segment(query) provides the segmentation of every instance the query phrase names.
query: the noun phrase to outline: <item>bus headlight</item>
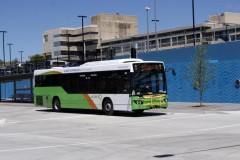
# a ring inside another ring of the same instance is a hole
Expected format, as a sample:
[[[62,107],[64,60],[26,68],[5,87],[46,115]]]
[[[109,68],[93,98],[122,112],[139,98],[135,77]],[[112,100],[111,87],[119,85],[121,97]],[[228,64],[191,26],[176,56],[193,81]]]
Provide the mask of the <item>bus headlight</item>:
[[[140,100],[133,100],[134,103],[139,105],[144,103]]]

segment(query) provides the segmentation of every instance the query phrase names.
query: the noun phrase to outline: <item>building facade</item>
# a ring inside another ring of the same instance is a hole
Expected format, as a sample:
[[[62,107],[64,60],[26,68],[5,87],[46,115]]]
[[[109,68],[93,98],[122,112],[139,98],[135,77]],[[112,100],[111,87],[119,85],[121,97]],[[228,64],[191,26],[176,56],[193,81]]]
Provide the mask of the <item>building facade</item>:
[[[209,16],[209,20],[200,24],[195,25],[195,35],[193,32],[193,26],[188,26],[171,29],[154,32],[148,34],[140,34],[121,38],[102,41],[101,45],[101,49],[103,53],[109,52],[110,48],[114,50],[115,55],[120,55],[129,54],[131,47],[135,47],[138,53],[147,52],[147,43],[149,43],[149,51],[154,51],[184,47],[193,46],[194,40],[196,45],[201,44],[211,44],[220,43],[228,41],[233,41],[240,40],[240,13],[233,13],[225,12],[225,13],[214,15]],[[149,41],[147,41],[147,36],[149,36]]]
[[[113,56],[129,54],[132,47],[135,47],[138,53],[147,52],[147,44],[149,44],[149,51],[154,51],[177,48],[192,46],[195,42],[196,45],[201,44],[211,44],[240,40],[240,13],[233,13],[225,12],[225,13],[209,16],[209,20],[200,24],[195,25],[195,33],[192,26],[188,26],[160,31],[141,34],[138,34],[138,20],[137,16],[131,16],[116,14],[101,14],[91,17],[91,25],[85,26],[83,28],[59,28],[43,32],[43,45],[44,53],[51,53],[53,59],[60,58],[66,60],[83,60],[84,54],[83,48],[85,48],[86,60],[99,60],[112,58]]]
[[[100,57],[100,50],[98,50],[101,46],[101,41],[134,35],[138,33],[138,20],[136,16],[129,16],[117,14],[99,14],[101,15],[91,16],[91,25],[85,26],[82,28],[66,28],[62,27],[51,30],[45,31],[43,34],[43,47],[44,53],[51,53],[53,59],[59,58],[64,60],[73,61],[83,60],[84,54],[84,49],[86,56],[87,60],[89,60]]]

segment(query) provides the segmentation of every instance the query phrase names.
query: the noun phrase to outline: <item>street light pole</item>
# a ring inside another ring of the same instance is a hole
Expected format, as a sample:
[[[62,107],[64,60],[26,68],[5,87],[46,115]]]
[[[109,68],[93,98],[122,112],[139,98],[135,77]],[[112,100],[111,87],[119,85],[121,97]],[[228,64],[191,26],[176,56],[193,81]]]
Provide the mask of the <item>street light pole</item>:
[[[149,7],[145,7],[146,12],[147,14],[146,13],[147,19],[147,52],[149,52],[149,20],[148,13],[150,9]]]
[[[70,41],[69,43],[69,38],[71,35],[71,33],[70,35],[66,29],[67,43],[68,41],[67,45],[68,49],[67,51],[68,55],[68,62],[70,65],[70,43],[69,45]]]
[[[230,41],[229,40],[228,27],[229,26],[231,26],[229,24],[225,24],[226,28],[226,32],[225,30],[226,36],[226,42]]]
[[[10,60],[10,68],[11,66],[11,46],[14,44],[11,43],[6,44],[9,46],[9,50]]]
[[[159,20],[157,18],[157,6],[156,8],[157,4],[156,0],[154,0],[154,20],[151,20],[155,22],[155,35],[156,43],[155,41],[156,45],[156,49],[157,51],[159,47],[157,37],[157,22],[159,22]]]
[[[155,41],[156,45],[156,52],[159,48],[159,45],[157,37],[157,24],[156,23],[160,21],[157,19],[155,19],[151,21],[155,22],[155,37],[156,43]]]
[[[2,34],[3,32],[3,56],[4,66],[5,68],[5,45],[4,38],[4,34],[8,32],[6,31],[0,31]]]
[[[196,41],[195,28],[195,14],[194,7],[195,9],[194,4],[194,0],[192,0],[192,12],[193,26],[193,30],[194,42],[193,40],[194,46],[196,45]]]
[[[84,53],[83,61],[86,62],[86,52],[85,47],[84,34],[84,23],[83,19],[86,18],[87,18],[87,16],[83,16],[81,15],[77,17],[82,18],[82,35],[83,39],[82,37],[83,43],[83,55]],[[79,54],[79,58],[80,60],[80,56]]]
[[[22,53],[25,51],[19,51],[21,55],[21,64],[22,62]]]

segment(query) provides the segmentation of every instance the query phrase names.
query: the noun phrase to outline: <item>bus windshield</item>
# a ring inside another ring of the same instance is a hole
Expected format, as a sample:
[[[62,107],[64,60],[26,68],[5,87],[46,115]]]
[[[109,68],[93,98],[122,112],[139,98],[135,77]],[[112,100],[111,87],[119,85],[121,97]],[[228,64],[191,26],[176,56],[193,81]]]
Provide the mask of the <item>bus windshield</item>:
[[[134,73],[133,78],[133,91],[136,95],[140,95],[159,94],[165,93],[167,92],[166,81],[165,71],[163,63],[140,63],[138,64],[133,64]]]

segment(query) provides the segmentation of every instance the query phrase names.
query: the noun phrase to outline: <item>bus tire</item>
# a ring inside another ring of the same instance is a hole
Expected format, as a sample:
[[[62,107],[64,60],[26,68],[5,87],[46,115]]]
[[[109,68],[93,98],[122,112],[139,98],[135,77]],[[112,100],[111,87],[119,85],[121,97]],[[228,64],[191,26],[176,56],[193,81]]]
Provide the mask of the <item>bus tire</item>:
[[[111,99],[108,98],[104,100],[103,105],[103,110],[105,114],[106,115],[110,116],[113,115],[114,109],[113,104],[111,100]]]
[[[58,97],[54,97],[52,105],[52,109],[57,112],[60,112],[61,110],[61,105],[60,101]]]

